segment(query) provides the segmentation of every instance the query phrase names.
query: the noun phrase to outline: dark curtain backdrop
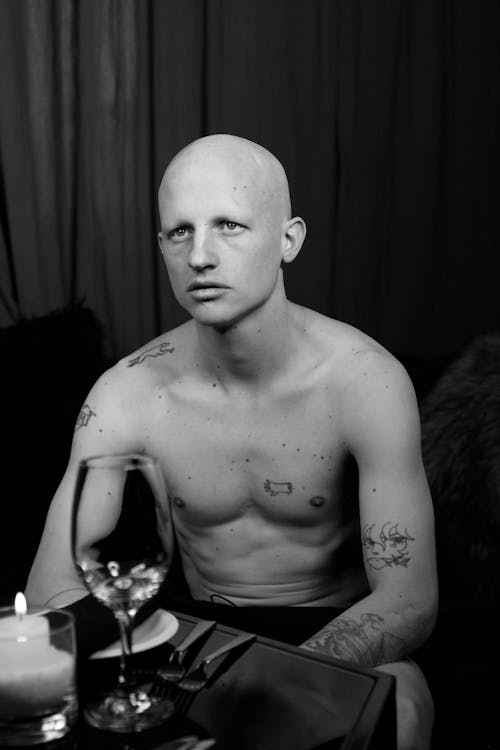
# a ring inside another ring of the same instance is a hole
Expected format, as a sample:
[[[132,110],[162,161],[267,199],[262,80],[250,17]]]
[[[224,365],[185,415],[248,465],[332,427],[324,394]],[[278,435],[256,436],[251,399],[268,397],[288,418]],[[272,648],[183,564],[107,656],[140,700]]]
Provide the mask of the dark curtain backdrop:
[[[290,179],[295,213],[304,216],[309,230],[304,250],[286,274],[289,298],[361,328],[396,353],[428,357],[456,352],[478,333],[500,329],[499,211],[495,201],[499,186],[500,8],[497,0],[376,0],[43,0],[0,0],[0,326],[10,325],[17,316],[40,316],[83,297],[103,323],[111,356],[120,356],[185,319],[171,294],[156,243],[156,189],[166,163],[184,144],[206,133],[228,132],[254,139],[273,151],[284,163]]]

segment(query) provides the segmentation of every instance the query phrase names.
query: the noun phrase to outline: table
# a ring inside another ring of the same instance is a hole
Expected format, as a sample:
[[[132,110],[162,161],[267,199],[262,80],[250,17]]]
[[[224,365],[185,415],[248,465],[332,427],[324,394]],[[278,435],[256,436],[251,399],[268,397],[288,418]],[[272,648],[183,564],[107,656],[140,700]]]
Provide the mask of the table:
[[[217,750],[338,750],[396,750],[395,696],[394,677],[369,669],[362,668],[270,639],[258,636],[247,651],[223,674],[211,688],[198,694],[184,718],[175,719],[159,728],[130,737],[103,733],[82,725],[78,728],[76,745],[70,737],[64,747],[76,747],[81,750],[168,750],[168,737],[195,734],[199,724],[205,736],[215,737]],[[86,684],[82,697],[97,684],[103,689],[114,685],[117,673],[117,659],[88,662],[83,671]],[[151,669],[167,659],[171,645],[164,644],[135,656],[138,669]],[[218,625],[200,651],[199,657],[215,649],[240,632],[234,628]],[[169,644],[176,645],[197,621],[196,617],[173,611],[179,622],[179,629]]]

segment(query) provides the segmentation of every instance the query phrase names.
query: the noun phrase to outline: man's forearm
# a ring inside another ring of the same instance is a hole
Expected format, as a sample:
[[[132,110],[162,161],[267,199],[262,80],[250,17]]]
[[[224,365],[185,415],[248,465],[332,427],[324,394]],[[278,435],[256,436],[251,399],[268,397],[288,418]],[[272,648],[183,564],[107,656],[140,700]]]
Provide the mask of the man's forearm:
[[[380,664],[402,659],[424,642],[432,630],[433,624],[432,614],[411,605],[390,607],[377,593],[372,593],[326,625],[301,646],[362,666],[374,667]]]

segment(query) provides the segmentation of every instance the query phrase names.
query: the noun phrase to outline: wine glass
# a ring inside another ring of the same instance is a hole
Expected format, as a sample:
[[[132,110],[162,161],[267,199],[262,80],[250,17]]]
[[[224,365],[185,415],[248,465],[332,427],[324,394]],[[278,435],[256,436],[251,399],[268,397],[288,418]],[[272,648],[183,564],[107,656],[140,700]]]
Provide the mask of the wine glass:
[[[118,684],[112,693],[85,706],[84,715],[91,726],[117,732],[141,731],[164,722],[174,711],[173,703],[165,697],[154,697],[137,681],[132,662],[132,638],[134,617],[141,606],[157,594],[171,562],[173,546],[173,534],[163,476],[156,460],[144,454],[118,454],[91,457],[81,461],[78,468],[72,510],[71,543],[73,560],[80,577],[91,594],[100,602],[112,610],[119,626],[121,650]]]

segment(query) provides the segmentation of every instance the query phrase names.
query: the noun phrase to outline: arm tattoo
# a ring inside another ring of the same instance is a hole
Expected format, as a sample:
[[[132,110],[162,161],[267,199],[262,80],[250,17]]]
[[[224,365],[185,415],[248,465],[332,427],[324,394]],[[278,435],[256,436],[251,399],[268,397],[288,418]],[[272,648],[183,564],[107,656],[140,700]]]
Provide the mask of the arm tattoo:
[[[84,404],[77,418],[75,428],[75,432],[82,428],[87,426],[89,421],[92,416],[96,416],[95,412],[91,410],[90,406],[88,404]]]
[[[171,353],[175,351],[175,347],[172,347],[169,342],[164,341],[151,348],[146,350],[130,360],[129,361],[127,367],[131,367],[138,364],[142,364],[146,358],[153,358],[157,357],[162,356],[167,353]]]
[[[380,570],[386,567],[393,567],[402,566],[407,567],[411,559],[408,550],[408,542],[416,540],[405,530],[403,534],[399,529],[399,524],[392,524],[392,522],[386,522],[382,526],[378,535],[375,529],[376,524],[366,525],[363,530],[362,541],[366,563],[374,570]]]
[[[276,482],[266,479],[264,483],[264,491],[274,497],[279,494],[283,494],[290,495],[293,491],[293,487],[292,483],[288,482]]]
[[[360,622],[348,617],[339,617],[327,625],[303,644],[307,648],[324,652],[331,656],[364,666],[375,666],[387,660],[387,650],[388,645],[402,644],[403,640],[382,630],[384,618],[377,614],[371,613],[362,613]]]

